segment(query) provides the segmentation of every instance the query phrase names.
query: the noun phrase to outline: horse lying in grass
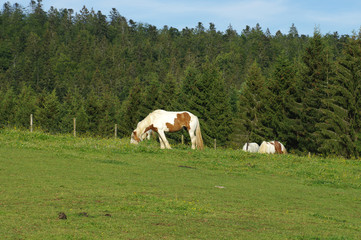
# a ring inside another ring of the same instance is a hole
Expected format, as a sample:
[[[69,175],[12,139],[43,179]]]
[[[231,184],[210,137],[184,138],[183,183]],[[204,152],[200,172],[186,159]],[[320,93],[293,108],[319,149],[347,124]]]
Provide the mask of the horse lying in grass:
[[[263,141],[259,148],[258,152],[260,153],[275,154],[273,153],[280,154],[287,154],[287,151],[283,144],[277,141],[275,141],[267,142]]]
[[[204,147],[200,126],[199,122],[198,117],[191,113],[186,111],[180,112],[173,112],[161,110],[156,110],[151,112],[148,116],[138,123],[137,128],[132,132],[131,137],[131,144],[137,144],[145,139],[149,130],[153,131],[158,133],[160,145],[161,149],[167,148],[168,149],[172,149],[168,141],[165,136],[165,132],[174,132],[179,131],[183,128],[186,128],[190,136],[192,145],[192,149],[203,149]]]
[[[243,147],[243,151],[247,152],[256,153],[257,153],[259,149],[259,145],[256,143],[249,143],[247,142]]]

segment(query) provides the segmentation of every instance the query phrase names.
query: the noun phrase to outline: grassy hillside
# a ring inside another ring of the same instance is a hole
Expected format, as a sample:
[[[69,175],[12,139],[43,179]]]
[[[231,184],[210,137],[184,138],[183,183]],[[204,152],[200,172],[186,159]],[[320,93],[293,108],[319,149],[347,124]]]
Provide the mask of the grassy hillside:
[[[0,129],[0,239],[193,239],[358,239],[361,234],[361,162],[357,160],[310,158],[304,158],[290,155],[286,156],[251,154],[236,150],[214,150],[196,151],[184,146],[176,146],[171,150],[160,150],[158,144],[151,141],[132,147],[127,140],[80,138],[63,135],[55,136],[37,132],[31,133],[6,129]],[[59,219],[59,213],[64,213],[68,219]]]

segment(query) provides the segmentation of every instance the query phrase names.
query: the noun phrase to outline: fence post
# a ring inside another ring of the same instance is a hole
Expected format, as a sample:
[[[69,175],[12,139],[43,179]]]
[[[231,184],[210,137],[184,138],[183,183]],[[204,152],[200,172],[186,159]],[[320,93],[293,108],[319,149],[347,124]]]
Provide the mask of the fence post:
[[[117,138],[117,124],[115,124],[114,135],[115,138]]]
[[[216,149],[216,139],[214,139],[214,149]]]
[[[30,132],[33,132],[33,114],[30,114]]]
[[[76,118],[73,118],[73,134],[75,138],[76,136]]]
[[[184,135],[182,133],[181,138],[181,142],[183,146],[184,143]]]

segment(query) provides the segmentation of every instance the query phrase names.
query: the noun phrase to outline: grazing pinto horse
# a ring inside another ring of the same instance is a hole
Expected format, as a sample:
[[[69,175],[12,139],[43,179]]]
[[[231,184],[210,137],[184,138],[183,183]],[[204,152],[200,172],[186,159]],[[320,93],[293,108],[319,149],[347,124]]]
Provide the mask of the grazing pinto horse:
[[[161,110],[156,110],[151,113],[144,119],[138,123],[137,128],[132,132],[131,137],[131,143],[136,144],[145,139],[149,130],[153,131],[158,133],[159,137],[160,145],[161,149],[165,148],[169,149],[171,148],[165,136],[165,132],[175,132],[180,130],[184,127],[188,130],[191,140],[192,145],[192,149],[198,148],[199,150],[204,148],[202,136],[199,122],[198,117],[189,112],[185,111],[181,112],[172,112]]]
[[[256,153],[257,153],[259,149],[259,145],[256,143],[249,143],[247,142],[243,147],[243,151],[247,152]]]
[[[259,148],[258,152],[260,153],[275,154],[273,153],[280,154],[286,154],[287,152],[287,151],[283,144],[277,141],[275,141],[267,142],[263,141]]]

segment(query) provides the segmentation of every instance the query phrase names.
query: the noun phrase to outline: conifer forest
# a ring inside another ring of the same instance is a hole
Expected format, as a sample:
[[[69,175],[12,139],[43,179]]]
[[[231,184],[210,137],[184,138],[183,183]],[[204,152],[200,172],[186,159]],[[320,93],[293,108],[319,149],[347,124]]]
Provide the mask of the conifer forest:
[[[337,33],[322,33],[316,28],[312,36],[299,34],[295,25],[290,23],[289,31],[272,34],[261,26],[246,26],[242,29],[233,29],[231,25],[223,32],[218,30],[213,23],[200,23],[192,28],[177,29],[167,25],[160,29],[148,23],[141,23],[128,19],[115,9],[107,14],[84,6],[81,11],[75,12],[71,9],[43,9],[41,0],[31,1],[29,9],[11,2],[3,4],[0,14],[0,127],[29,129],[29,115],[33,114],[35,128],[52,133],[71,133],[73,128],[73,118],[77,118],[77,134],[104,137],[114,137],[114,124],[118,125],[118,137],[129,137],[138,122],[155,109],[174,111],[189,111],[199,117],[205,144],[211,147],[215,138],[219,147],[239,149],[246,142],[258,142],[276,140],[282,142],[291,153],[342,156],[348,158],[358,158],[361,152],[361,33],[341,36]],[[178,143],[182,133],[188,141],[186,130],[168,136]]]

